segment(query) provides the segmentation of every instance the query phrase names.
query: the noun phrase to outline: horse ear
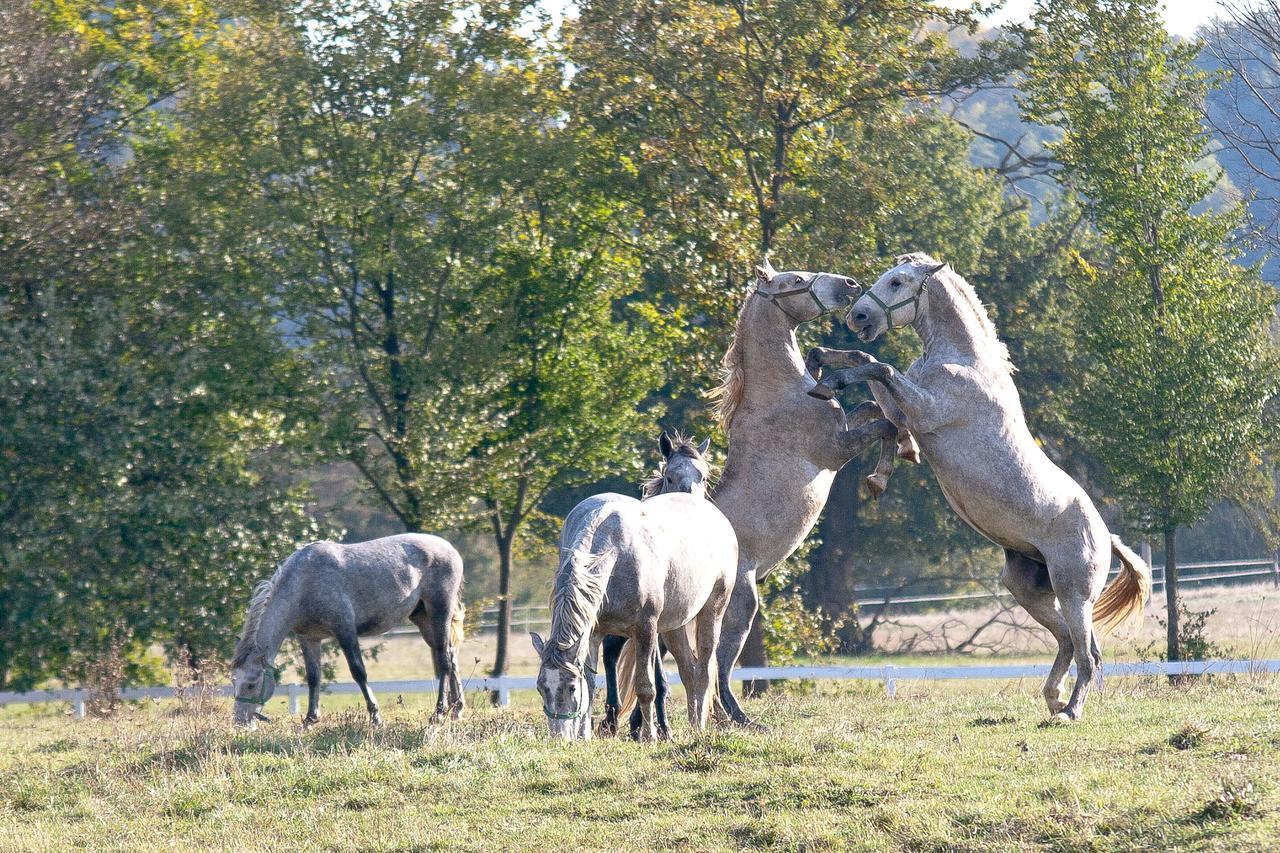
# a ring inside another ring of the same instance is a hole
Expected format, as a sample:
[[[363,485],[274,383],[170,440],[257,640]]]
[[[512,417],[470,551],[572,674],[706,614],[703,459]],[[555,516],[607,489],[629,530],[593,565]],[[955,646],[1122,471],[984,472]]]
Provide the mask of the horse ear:
[[[533,646],[538,655],[541,657],[544,652],[544,642],[540,635],[536,632],[530,632],[530,638]]]
[[[940,271],[948,265],[944,262],[932,267],[927,270],[926,278],[930,277]]]
[[[754,268],[758,284],[768,284],[772,277],[768,268],[768,262],[767,259],[764,266],[758,265]]]
[[[668,435],[665,431],[660,435],[659,444],[660,453],[664,459],[669,459],[674,449],[672,442]]]
[[[710,439],[706,438],[700,443],[698,447],[698,451],[699,455],[704,455],[708,452],[710,444]]]

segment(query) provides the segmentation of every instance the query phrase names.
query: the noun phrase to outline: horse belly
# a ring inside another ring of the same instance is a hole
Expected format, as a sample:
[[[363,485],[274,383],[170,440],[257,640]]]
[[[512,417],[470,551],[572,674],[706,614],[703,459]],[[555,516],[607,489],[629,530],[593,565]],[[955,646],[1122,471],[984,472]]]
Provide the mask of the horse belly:
[[[1039,550],[1031,540],[1045,529],[1058,510],[1052,505],[1058,502],[1038,484],[1025,476],[1025,471],[988,458],[983,454],[958,459],[954,456],[939,455],[936,448],[921,446],[948,503],[961,519],[983,536],[999,546],[1039,559]],[[997,473],[1007,470],[1008,476],[1002,479]]]

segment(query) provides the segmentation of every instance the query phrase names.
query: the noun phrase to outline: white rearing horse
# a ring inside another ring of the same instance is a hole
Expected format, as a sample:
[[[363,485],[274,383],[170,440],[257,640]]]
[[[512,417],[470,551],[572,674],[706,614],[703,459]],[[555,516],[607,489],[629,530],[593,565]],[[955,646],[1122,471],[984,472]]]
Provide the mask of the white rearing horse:
[[[1005,348],[971,286],[955,272],[924,254],[903,255],[849,310],[845,323],[866,343],[897,326],[912,325],[924,343],[924,354],[904,373],[861,352],[817,349],[810,353],[810,365],[854,368],[836,373],[829,381],[838,387],[866,380],[888,419],[913,434],[953,510],[972,527],[1006,551],[1002,581],[1020,604],[1058,640],[1059,650],[1043,690],[1051,714],[1072,720],[1080,718],[1093,676],[1102,672],[1095,627],[1105,632],[1141,614],[1152,585],[1149,566],[1109,531],[1084,489],[1047,457],[1028,429]],[[1073,655],[1078,675],[1069,702],[1060,698]],[[1113,554],[1121,561],[1121,573],[1111,585],[1104,587]],[[814,396],[829,397],[830,389],[819,386]]]

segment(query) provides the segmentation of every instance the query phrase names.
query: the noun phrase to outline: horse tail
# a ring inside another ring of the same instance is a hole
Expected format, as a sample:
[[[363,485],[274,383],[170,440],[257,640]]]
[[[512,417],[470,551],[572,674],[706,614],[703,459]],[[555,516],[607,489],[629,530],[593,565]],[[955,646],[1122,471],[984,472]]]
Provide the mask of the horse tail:
[[[1123,543],[1118,536],[1112,535],[1111,553],[1121,561],[1120,574],[1105,588],[1095,604],[1093,615],[1093,624],[1104,636],[1134,619],[1140,626],[1144,611],[1145,604],[1151,593],[1152,587],[1151,569],[1142,558]]]
[[[623,647],[616,664],[616,677],[618,686],[619,706],[618,718],[620,723],[628,718],[637,703],[634,678],[635,670],[635,643],[628,641]],[[712,700],[718,697],[718,679],[715,672],[715,661],[713,657],[711,674]],[[691,636],[694,631],[694,622],[689,622],[684,629]]]
[[[635,689],[635,652],[636,644],[629,640],[623,647],[616,664],[616,682],[618,686],[619,708],[618,717],[619,727],[627,725],[626,721],[629,717],[637,702],[637,695]]]
[[[465,608],[460,592],[451,613],[449,627],[449,639],[451,647],[455,650],[459,648],[464,639]]]

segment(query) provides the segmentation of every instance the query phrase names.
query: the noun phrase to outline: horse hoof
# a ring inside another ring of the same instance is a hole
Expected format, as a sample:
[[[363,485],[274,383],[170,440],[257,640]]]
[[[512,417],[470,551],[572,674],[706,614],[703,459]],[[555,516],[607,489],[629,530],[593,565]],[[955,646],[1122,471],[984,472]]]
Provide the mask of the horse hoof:
[[[1066,711],[1060,711],[1052,716],[1052,721],[1056,724],[1070,724],[1075,722],[1078,720]]]
[[[899,459],[915,464],[920,464],[921,460],[919,454],[918,449],[914,447],[899,448],[897,455]]]
[[[829,401],[834,399],[834,393],[829,387],[821,383],[819,383],[812,388],[808,390],[807,394],[812,397],[824,401]]]
[[[303,719],[302,724],[303,729],[307,729],[319,723],[319,716],[308,716]]]
[[[871,474],[866,477],[868,489],[873,499],[877,499],[882,496],[887,489],[888,477],[882,474]]]

